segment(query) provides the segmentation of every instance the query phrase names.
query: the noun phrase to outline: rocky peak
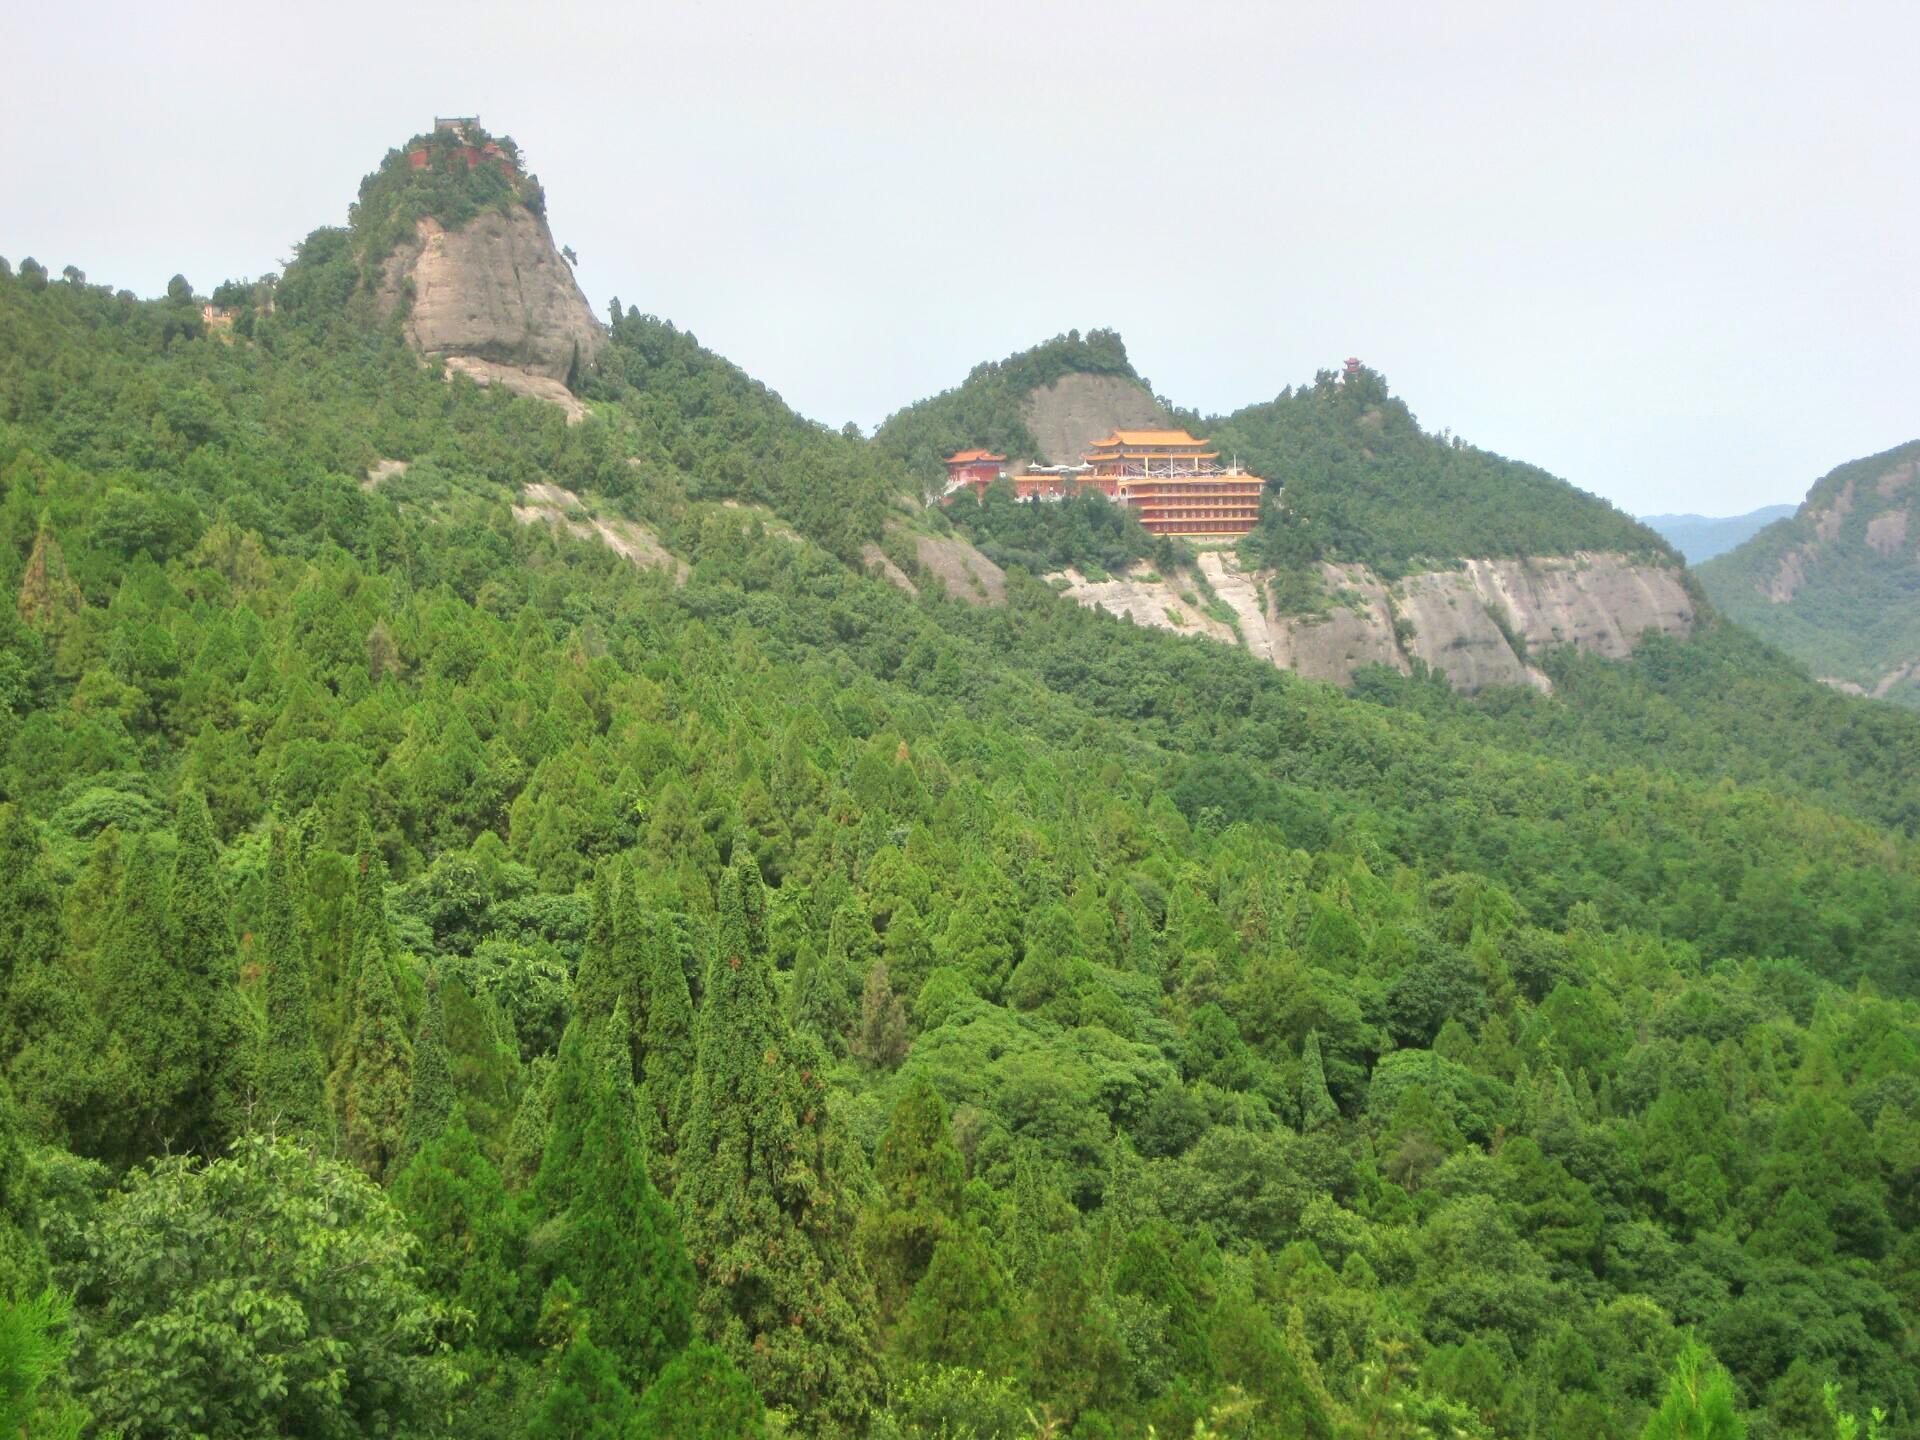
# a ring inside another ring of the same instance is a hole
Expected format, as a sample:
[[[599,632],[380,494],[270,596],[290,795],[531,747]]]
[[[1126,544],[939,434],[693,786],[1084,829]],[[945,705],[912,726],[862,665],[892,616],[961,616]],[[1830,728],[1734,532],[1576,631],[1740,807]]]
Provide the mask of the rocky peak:
[[[382,301],[389,310],[404,302],[406,336],[419,352],[486,385],[494,383],[563,405],[575,419],[585,412],[571,390],[604,350],[609,340],[555,243],[541,208],[538,185],[503,158],[496,161],[460,136],[461,145],[395,152],[380,179],[395,192],[396,221],[412,212],[411,228],[402,226],[380,268]],[[443,192],[465,183],[469,193],[456,192],[450,207]]]

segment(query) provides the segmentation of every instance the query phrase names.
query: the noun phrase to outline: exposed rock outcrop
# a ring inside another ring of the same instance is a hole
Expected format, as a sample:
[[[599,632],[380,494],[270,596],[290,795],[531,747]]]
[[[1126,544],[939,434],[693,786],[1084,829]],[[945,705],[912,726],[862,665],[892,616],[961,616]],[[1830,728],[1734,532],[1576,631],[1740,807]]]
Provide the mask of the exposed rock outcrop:
[[[548,523],[578,539],[595,539],[637,567],[667,569],[678,582],[684,582],[689,572],[685,563],[664,549],[654,534],[643,525],[621,518],[598,517],[589,513],[578,494],[545,481],[525,485],[522,503],[511,508],[515,519],[523,524]]]
[[[1067,598],[1170,630],[1241,645],[1284,669],[1345,686],[1362,667],[1379,663],[1407,674],[1416,659],[1442,674],[1464,694],[1500,685],[1551,690],[1549,678],[1528,659],[1534,651],[1564,645],[1613,658],[1626,658],[1647,630],[1685,638],[1695,625],[1694,608],[1676,568],[1639,565],[1618,554],[1468,561],[1458,570],[1420,573],[1389,586],[1364,565],[1321,565],[1321,583],[1330,603],[1311,614],[1281,613],[1271,605],[1270,572],[1245,573],[1231,554],[1212,550],[1200,556],[1200,567],[1218,600],[1236,617],[1235,626],[1220,622],[1197,593],[1190,602],[1191,576],[1160,577],[1141,564],[1125,575],[1094,583],[1073,569],[1053,578]]]
[[[487,211],[451,231],[430,217],[419,220],[412,238],[398,247],[385,264],[382,296],[390,306],[411,290],[405,325],[408,340],[424,355],[441,359],[482,384],[497,384],[567,406],[572,419],[585,412],[567,388],[603,351],[609,340],[556,247],[545,221],[522,205]]]
[[[1134,622],[1188,635],[1198,635],[1231,644],[1240,643],[1233,627],[1207,613],[1199,596],[1177,577],[1164,577],[1140,562],[1123,574],[1096,580],[1071,567],[1050,577],[1060,592],[1084,607],[1099,607],[1113,615],[1131,618]]]
[[[1091,444],[1120,427],[1151,427],[1170,423],[1166,410],[1140,384],[1122,375],[1075,373],[1034,389],[1022,404],[1021,419],[1036,440],[1040,454],[1032,459],[1051,464],[1076,464]]]
[[[916,556],[924,570],[941,581],[949,598],[978,606],[999,606],[1006,602],[1006,576],[1001,568],[972,545],[958,536],[914,535]]]

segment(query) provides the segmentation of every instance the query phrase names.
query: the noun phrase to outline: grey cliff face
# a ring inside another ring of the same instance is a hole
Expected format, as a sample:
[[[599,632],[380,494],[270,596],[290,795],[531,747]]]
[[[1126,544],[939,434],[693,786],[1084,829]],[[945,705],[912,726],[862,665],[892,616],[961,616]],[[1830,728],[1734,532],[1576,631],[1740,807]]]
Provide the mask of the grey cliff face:
[[[402,283],[412,281],[413,299],[405,324],[409,340],[425,356],[479,363],[459,368],[483,371],[490,379],[544,398],[598,358],[609,340],[556,248],[545,221],[520,205],[505,212],[488,211],[453,232],[430,218],[420,220],[413,239],[399,247],[386,263],[384,294],[397,301]]]

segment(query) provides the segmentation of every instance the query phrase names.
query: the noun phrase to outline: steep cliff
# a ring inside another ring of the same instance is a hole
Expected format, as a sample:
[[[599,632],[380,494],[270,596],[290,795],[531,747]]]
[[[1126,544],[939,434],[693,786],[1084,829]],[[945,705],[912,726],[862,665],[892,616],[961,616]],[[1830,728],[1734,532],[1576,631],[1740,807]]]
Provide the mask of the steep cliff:
[[[1840,467],[1816,483],[1795,515],[1773,524],[1736,549],[1701,566],[1697,572],[1714,605],[1805,663],[1815,675],[1841,690],[1920,705],[1920,529],[1913,520],[1920,503],[1920,440]]]
[[[606,348],[606,336],[555,245],[545,220],[518,203],[504,209],[490,209],[451,231],[431,215],[418,219],[413,235],[397,247],[384,264],[383,294],[391,304],[409,294],[404,324],[409,341],[424,355],[438,358],[475,378],[576,408],[569,388]]]
[[[609,343],[554,240],[545,216],[545,195],[536,178],[523,170],[518,146],[467,121],[418,136],[394,151],[363,182],[352,214],[352,237],[364,284],[373,294],[381,315],[400,315],[405,337],[417,351],[484,385],[497,384],[559,404],[576,420],[586,412],[572,392]]]
[[[1344,686],[1364,667],[1378,663],[1408,674],[1417,659],[1466,694],[1497,686],[1527,686],[1548,692],[1552,682],[1530,659],[1543,650],[1563,646],[1616,659],[1628,657],[1648,630],[1681,639],[1691,634],[1696,617],[1678,568],[1637,563],[1624,554],[1583,553],[1568,557],[1469,560],[1455,570],[1422,571],[1389,583],[1364,564],[1323,562],[1318,570],[1325,606],[1306,612],[1282,611],[1273,603],[1273,571],[1245,571],[1230,553],[1210,550],[1198,556],[1204,587],[1188,571],[1165,577],[1143,565],[1095,584],[1075,570],[1052,578],[1069,599],[1144,623],[1242,646],[1282,668]]]

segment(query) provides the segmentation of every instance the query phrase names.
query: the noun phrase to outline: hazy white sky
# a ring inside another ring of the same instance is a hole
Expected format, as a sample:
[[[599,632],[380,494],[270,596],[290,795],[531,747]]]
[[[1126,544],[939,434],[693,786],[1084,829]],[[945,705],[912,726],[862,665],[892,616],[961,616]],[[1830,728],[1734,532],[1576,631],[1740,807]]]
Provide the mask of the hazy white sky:
[[[472,113],[521,142],[596,309],[613,297],[677,321],[820,420],[868,424],[999,356],[1069,328],[1116,327],[1157,390],[1206,412],[1249,404],[1353,353],[1382,370],[1426,424],[1544,466],[1633,510],[1731,512],[1798,497],[1833,464],[1920,436],[1919,4],[1798,0],[1281,3],[907,3],[310,5],[192,3],[35,6],[0,0],[0,52],[12,57],[0,100],[0,250],[151,295],[181,271],[199,288],[276,268],[314,225],[341,222],[361,176],[437,113]]]

